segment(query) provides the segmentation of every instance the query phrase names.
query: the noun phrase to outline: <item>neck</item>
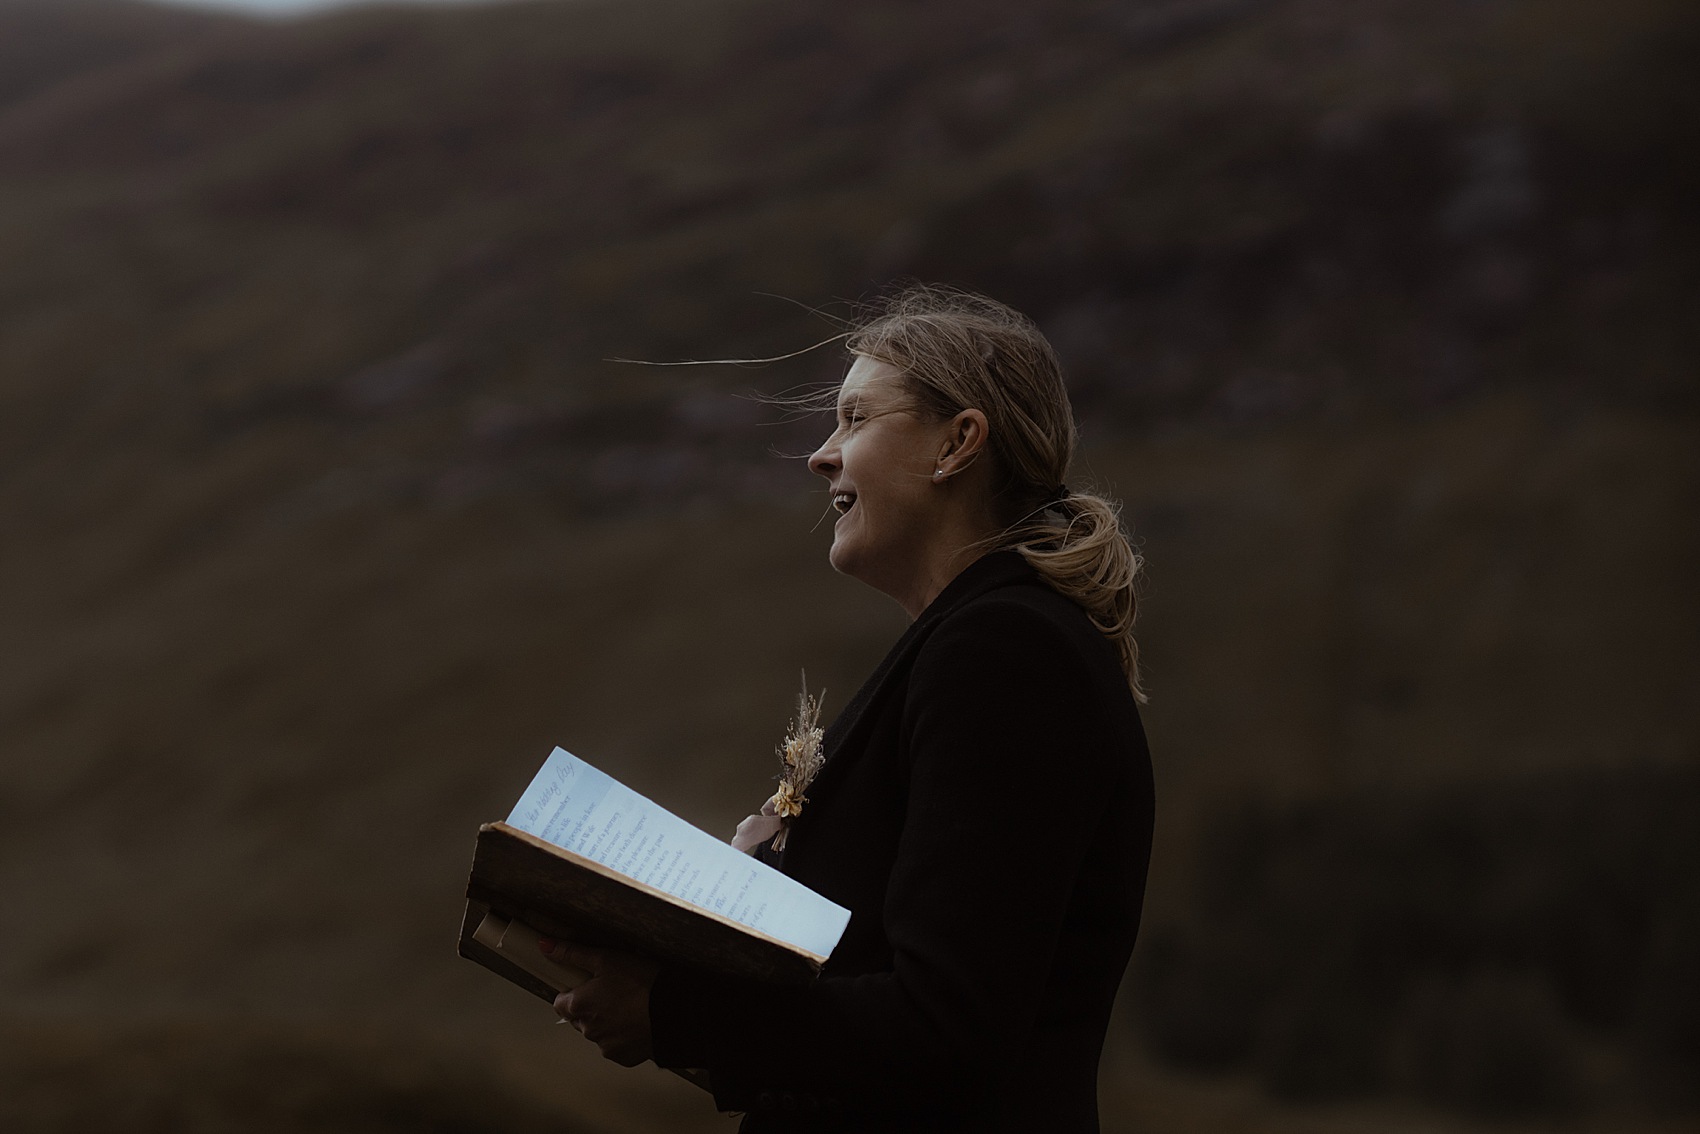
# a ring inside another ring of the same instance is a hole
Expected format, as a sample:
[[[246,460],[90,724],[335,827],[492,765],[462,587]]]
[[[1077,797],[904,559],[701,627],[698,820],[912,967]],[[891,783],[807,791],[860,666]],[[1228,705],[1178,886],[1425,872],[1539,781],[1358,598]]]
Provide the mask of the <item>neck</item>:
[[[980,524],[956,524],[943,528],[920,557],[915,570],[903,586],[886,590],[903,608],[913,622],[961,572],[988,552],[994,545],[993,540],[1000,529]]]

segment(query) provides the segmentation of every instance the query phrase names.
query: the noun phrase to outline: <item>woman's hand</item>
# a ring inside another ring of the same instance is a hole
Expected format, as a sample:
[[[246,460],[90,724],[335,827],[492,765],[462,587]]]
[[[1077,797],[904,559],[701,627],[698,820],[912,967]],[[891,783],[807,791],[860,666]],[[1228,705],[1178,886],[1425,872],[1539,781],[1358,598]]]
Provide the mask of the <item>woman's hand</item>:
[[[591,977],[575,989],[558,995],[552,1003],[557,1014],[600,1048],[604,1057],[624,1066],[635,1066],[652,1057],[652,1040],[649,1017],[649,994],[659,967],[646,957],[629,953],[578,946],[545,938],[539,944],[550,959],[585,970]]]
[[[763,807],[760,814],[747,816],[739,825],[731,843],[735,849],[753,855],[761,844],[774,838],[782,828],[782,820],[773,809],[771,798]]]

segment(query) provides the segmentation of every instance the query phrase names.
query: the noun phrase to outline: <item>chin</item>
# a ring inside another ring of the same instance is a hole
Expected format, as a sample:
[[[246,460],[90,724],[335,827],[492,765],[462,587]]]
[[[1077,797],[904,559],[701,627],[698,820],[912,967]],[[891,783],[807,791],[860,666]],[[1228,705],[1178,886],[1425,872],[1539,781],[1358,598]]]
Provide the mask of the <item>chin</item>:
[[[860,555],[853,541],[847,541],[841,537],[834,541],[828,555],[829,563],[838,573],[866,582],[862,569],[865,564],[860,562],[864,557]]]
[[[852,554],[843,544],[841,540],[835,540],[830,549],[828,555],[829,563],[836,572],[848,575],[854,574],[851,569]]]

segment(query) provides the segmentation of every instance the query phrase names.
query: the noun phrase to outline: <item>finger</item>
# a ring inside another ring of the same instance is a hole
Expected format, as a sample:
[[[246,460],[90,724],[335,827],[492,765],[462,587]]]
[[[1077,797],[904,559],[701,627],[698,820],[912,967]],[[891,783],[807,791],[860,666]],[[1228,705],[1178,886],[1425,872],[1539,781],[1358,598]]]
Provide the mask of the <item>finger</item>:
[[[601,953],[602,951],[579,945],[567,939],[553,938],[539,938],[539,948],[548,959],[558,964],[571,966],[587,970],[593,976],[597,966],[589,964],[584,959],[574,960],[573,956],[591,953]]]
[[[552,1003],[553,1011],[565,1022],[574,1022],[575,992],[563,992],[555,997]]]
[[[541,952],[553,959],[558,959],[558,950],[575,944],[570,938],[539,936],[538,941],[538,946]]]
[[[592,977],[609,967],[609,952],[605,950],[561,942],[549,956],[558,963],[583,970]]]
[[[603,1053],[606,1058],[623,1067],[636,1067],[650,1058],[647,1049],[625,1045],[618,1048],[604,1048]]]
[[[780,820],[773,816],[751,815],[740,823],[730,845],[745,853],[753,853],[760,844],[771,838],[779,828]]]
[[[596,1042],[603,1057],[621,1066],[630,1067],[636,1066],[650,1058],[650,1045],[645,1041],[629,1037],[607,1037],[595,1038],[586,1036]]]

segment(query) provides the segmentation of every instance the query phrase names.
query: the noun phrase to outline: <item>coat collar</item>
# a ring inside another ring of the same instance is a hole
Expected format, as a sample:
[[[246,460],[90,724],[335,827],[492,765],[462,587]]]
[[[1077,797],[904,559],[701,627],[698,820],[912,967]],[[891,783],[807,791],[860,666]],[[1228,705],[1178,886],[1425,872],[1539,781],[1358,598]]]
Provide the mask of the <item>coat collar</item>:
[[[988,553],[968,566],[944,588],[900,638],[854,697],[849,701],[824,734],[826,760],[807,792],[820,803],[831,797],[834,782],[846,774],[866,742],[862,734],[876,715],[868,712],[888,690],[905,686],[910,663],[933,629],[959,607],[991,591],[1018,585],[1045,585],[1018,552],[1004,550]],[[795,822],[787,846],[773,862],[783,868],[800,853],[805,854],[812,809],[806,806]]]
[[[939,622],[964,604],[993,590],[1016,585],[1043,585],[1034,569],[1015,551],[1001,550],[988,553],[970,564],[951,581],[910,626],[828,729],[825,737],[827,760],[817,780],[830,775],[837,753],[856,748],[852,742],[866,710],[898,671],[902,670]]]
[[[924,623],[937,620],[967,601],[989,591],[1007,586],[1039,582],[1038,575],[1020,554],[1011,550],[1000,550],[988,553],[970,564],[952,580],[923,612],[910,629],[914,630]]]

